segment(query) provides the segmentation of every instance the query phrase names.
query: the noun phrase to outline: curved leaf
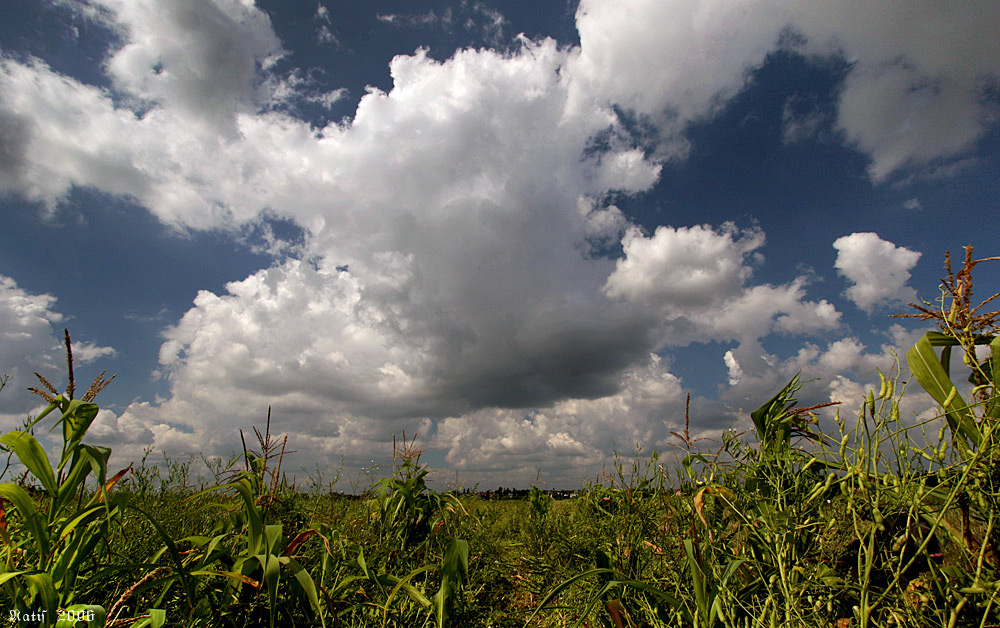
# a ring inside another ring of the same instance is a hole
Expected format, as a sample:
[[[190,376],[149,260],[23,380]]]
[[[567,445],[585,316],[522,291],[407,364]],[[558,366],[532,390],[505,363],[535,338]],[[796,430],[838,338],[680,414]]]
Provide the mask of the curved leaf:
[[[42,447],[32,434],[16,430],[0,436],[0,443],[12,449],[17,457],[42,484],[45,489],[51,495],[55,495],[57,490],[56,479],[51,465]]]
[[[943,340],[938,336],[945,336],[935,332],[928,332],[915,343],[907,353],[907,362],[914,377],[923,389],[934,398],[936,402],[944,408],[946,417],[954,436],[967,443],[971,442],[978,446],[981,441],[981,432],[974,419],[970,408],[960,396],[952,393],[954,386],[933,348],[936,341],[940,347]]]
[[[29,530],[38,548],[39,555],[43,557],[49,555],[50,539],[48,529],[41,515],[37,510],[31,497],[20,487],[11,483],[1,483],[0,488],[0,498],[8,499],[22,515]]]
[[[306,569],[297,561],[293,558],[288,558],[287,567],[290,570],[305,594],[316,615],[320,618],[321,625],[325,627],[325,618],[323,612],[323,608],[320,603],[316,586],[312,577]]]

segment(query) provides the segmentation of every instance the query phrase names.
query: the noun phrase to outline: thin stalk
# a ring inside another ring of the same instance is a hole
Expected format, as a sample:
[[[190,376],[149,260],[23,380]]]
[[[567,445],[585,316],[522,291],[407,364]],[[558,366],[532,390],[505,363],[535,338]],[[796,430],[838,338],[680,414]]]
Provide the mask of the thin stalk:
[[[964,596],[963,597],[951,612],[949,623],[947,624],[947,628],[954,628],[958,619],[958,617],[961,611],[968,602],[968,598]]]
[[[979,583],[982,576],[982,572],[986,551],[989,544],[987,541],[990,537],[994,525],[995,517],[995,511],[991,508],[990,510],[986,529],[983,535],[984,542],[981,545],[977,560],[976,572],[973,586],[979,586]]]

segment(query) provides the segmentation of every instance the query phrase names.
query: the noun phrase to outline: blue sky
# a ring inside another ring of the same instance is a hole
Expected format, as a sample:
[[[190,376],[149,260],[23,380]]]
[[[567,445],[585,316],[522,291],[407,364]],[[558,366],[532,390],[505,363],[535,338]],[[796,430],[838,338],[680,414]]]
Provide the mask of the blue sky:
[[[238,429],[262,423],[270,404],[273,430],[291,435],[290,472],[343,463],[348,473],[390,457],[393,436],[416,436],[432,466],[464,484],[573,486],[597,473],[615,452],[665,447],[684,420],[685,394],[692,393],[692,429],[707,436],[747,424],[746,415],[799,371],[808,379],[803,401],[843,401],[848,409],[925,327],[888,316],[915,299],[934,300],[945,251],[997,255],[1000,50],[995,34],[1000,6],[989,0],[941,8],[928,0],[859,4],[845,0],[496,2],[251,2],[247,0],[7,0],[0,21],[0,369],[11,376],[0,415],[8,430],[39,408],[32,371],[59,380],[62,328],[73,333],[82,380],[106,369],[118,377],[99,397],[103,410],[91,433],[125,465],[149,446],[171,455],[226,456],[239,447]],[[983,263],[976,278],[981,297],[1000,290],[1000,271]],[[927,409],[914,394],[910,416]]]

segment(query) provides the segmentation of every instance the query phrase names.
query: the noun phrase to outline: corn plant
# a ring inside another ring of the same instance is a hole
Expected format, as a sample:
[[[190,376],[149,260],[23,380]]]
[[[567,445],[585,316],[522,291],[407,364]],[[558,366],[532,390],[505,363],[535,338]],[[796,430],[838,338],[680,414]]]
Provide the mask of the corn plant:
[[[123,502],[111,491],[128,469],[107,477],[111,449],[84,444],[83,439],[98,413],[98,406],[91,401],[111,380],[99,374],[81,400],[73,399],[75,387],[69,331],[65,335],[69,381],[66,392],[60,395],[46,379],[38,376],[46,390],[32,389],[48,401],[49,405],[22,430],[11,431],[0,437],[0,443],[9,450],[41,486],[43,497],[39,503],[24,487],[14,483],[0,483],[0,496],[12,505],[18,516],[17,525],[9,525],[5,516],[0,529],[4,550],[0,565],[0,589],[13,606],[12,617],[22,623],[39,623],[43,625],[74,625],[79,618],[89,626],[103,626],[106,613],[102,606],[78,603],[78,594],[89,585],[88,573],[97,563],[110,532],[110,524],[121,516]],[[61,428],[61,450],[55,468],[31,429],[57,411],[59,415],[52,428]],[[97,481],[96,489],[88,494],[87,481],[92,477]]]
[[[963,589],[967,593],[955,603],[952,613],[956,614],[971,599],[992,590],[993,594],[986,596],[985,608],[993,608],[997,600],[996,588],[1000,582],[1000,533],[996,516],[1000,500],[1000,452],[996,428],[1000,412],[1000,310],[981,312],[982,308],[1000,295],[994,294],[977,305],[973,305],[973,270],[980,262],[1000,260],[996,257],[973,260],[971,247],[966,247],[964,264],[957,274],[952,271],[950,256],[946,255],[947,277],[942,280],[940,295],[936,303],[911,304],[919,313],[902,315],[936,322],[941,331],[925,333],[907,353],[907,361],[914,379],[938,404],[952,437],[952,452],[956,457],[956,468],[950,473],[939,473],[944,484],[953,490],[936,490],[952,498],[938,501],[935,505],[941,514],[956,504],[961,516],[961,539],[972,562],[971,572],[963,574],[967,585]],[[961,350],[963,363],[969,373],[966,381],[973,387],[966,400],[952,378],[951,353],[956,346]],[[972,529],[975,519],[986,527],[978,539]],[[989,347],[990,356],[980,361],[978,347]],[[945,451],[943,446],[936,457],[944,460]]]
[[[176,571],[163,580],[164,586],[157,602],[161,604],[175,583],[179,583],[188,601],[188,623],[203,625],[234,624],[245,620],[262,590],[266,595],[267,623],[273,627],[279,614],[285,623],[291,622],[291,610],[279,607],[282,575],[292,577],[292,592],[319,623],[325,627],[325,607],[321,604],[316,584],[310,573],[297,558],[296,551],[317,531],[307,530],[287,536],[282,523],[268,523],[268,508],[276,502],[280,472],[280,453],[277,468],[271,469],[268,462],[275,456],[276,443],[270,437],[270,411],[264,436],[254,428],[261,447],[260,453],[243,451],[244,470],[233,472],[233,480],[195,493],[189,500],[218,490],[235,492],[241,506],[219,522],[208,536],[197,535],[180,539],[177,543],[192,546],[182,558],[167,534],[162,535],[167,543],[154,560],[167,553],[173,559]]]
[[[421,450],[414,446],[414,441],[407,442],[404,434],[402,446],[393,448],[394,474],[378,481],[366,503],[378,544],[388,551],[387,563],[397,556],[422,554],[426,556],[430,549],[434,532],[444,530],[449,539],[439,563],[429,562],[401,577],[375,568],[360,546],[353,547],[355,558],[347,564],[355,573],[340,583],[357,581],[367,586],[374,603],[382,612],[382,622],[387,621],[389,610],[400,593],[423,609],[425,622],[432,618],[439,628],[443,628],[452,616],[468,576],[469,546],[465,540],[453,538],[450,515],[459,512],[467,515],[460,501],[449,493],[442,495],[429,488],[425,481],[431,471],[419,463]],[[440,572],[440,583],[437,591],[431,598],[415,583],[419,579],[425,583],[432,572]]]
[[[464,510],[461,502],[449,493],[440,494],[426,486],[426,478],[432,472],[420,463],[421,450],[415,447],[413,440],[407,443],[404,436],[402,446],[393,448],[394,472],[392,476],[379,480],[370,491],[371,497],[367,501],[377,533],[398,552],[409,551],[423,546],[435,528],[447,528],[450,524],[448,513]]]
[[[579,614],[579,620],[573,625],[580,626],[599,607],[605,612],[599,614],[601,625],[607,628],[622,628],[636,624],[621,599],[625,591],[637,592],[659,625],[664,626],[671,625],[675,619],[679,619],[689,625],[694,625],[695,619],[682,600],[654,584],[629,578],[611,566],[611,559],[604,551],[598,551],[596,561],[598,567],[575,575],[556,586],[546,595],[527,621],[526,625],[530,624],[540,612],[548,606],[571,587],[589,578],[596,578],[598,586]]]
[[[465,540],[453,539],[448,542],[440,565],[431,564],[419,567],[400,577],[380,570],[366,558],[363,547],[356,545],[341,547],[343,561],[340,565],[344,572],[332,587],[323,589],[327,600],[338,600],[340,608],[337,617],[354,614],[364,616],[364,609],[375,611],[373,620],[384,626],[433,624],[438,628],[445,628],[453,615],[468,577],[469,547]],[[439,589],[430,597],[418,581],[434,572],[440,572]],[[417,605],[418,613],[408,613],[403,604],[407,600]],[[352,592],[363,592],[362,601],[352,601]],[[345,560],[353,553],[354,559]]]

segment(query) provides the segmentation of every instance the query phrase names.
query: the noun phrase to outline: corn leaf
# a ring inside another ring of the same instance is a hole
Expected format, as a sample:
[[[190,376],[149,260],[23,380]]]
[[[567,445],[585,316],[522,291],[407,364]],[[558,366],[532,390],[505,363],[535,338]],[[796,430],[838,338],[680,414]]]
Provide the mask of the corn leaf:
[[[907,362],[914,377],[924,390],[944,408],[949,425],[954,435],[966,443],[970,441],[978,446],[981,440],[981,434],[978,426],[972,416],[971,409],[959,395],[951,394],[955,387],[945,371],[934,349],[935,343],[939,346],[945,346],[941,337],[948,338],[938,332],[927,332],[907,353]]]
[[[295,578],[305,594],[316,615],[320,618],[321,625],[325,627],[325,619],[322,607],[320,603],[316,586],[314,580],[306,569],[297,561],[293,558],[288,558],[287,567]]]
[[[268,553],[255,555],[254,557],[261,565],[263,572],[263,581],[268,593],[268,597],[270,624],[273,628],[277,596],[278,586],[280,579],[280,562],[277,556]]]
[[[28,584],[28,589],[36,599],[40,599],[42,608],[45,612],[46,616],[53,618],[57,617],[58,601],[58,596],[53,585],[52,578],[49,573],[25,573],[24,577]]]
[[[164,609],[150,609],[148,617],[141,618],[132,624],[130,628],[162,628],[166,622],[166,615]]]
[[[440,588],[434,597],[438,628],[442,628],[447,624],[447,620],[454,605],[454,599],[463,586],[468,574],[469,548],[467,541],[460,539],[452,539],[446,549],[442,567],[442,578]]]
[[[0,443],[12,449],[17,457],[25,466],[42,484],[44,488],[51,495],[56,495],[57,487],[54,472],[44,450],[34,436],[29,433],[15,430],[0,437]]]
[[[31,497],[20,487],[11,483],[1,483],[0,488],[0,497],[9,500],[22,515],[26,525],[38,548],[39,556],[44,557],[48,555],[50,546],[49,532],[43,517],[37,510]]]
[[[63,458],[58,467],[62,468],[74,451],[82,439],[99,412],[99,407],[95,404],[72,399],[63,410],[63,415],[55,425],[62,424],[65,447]]]

